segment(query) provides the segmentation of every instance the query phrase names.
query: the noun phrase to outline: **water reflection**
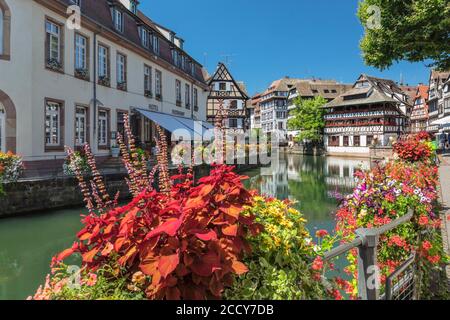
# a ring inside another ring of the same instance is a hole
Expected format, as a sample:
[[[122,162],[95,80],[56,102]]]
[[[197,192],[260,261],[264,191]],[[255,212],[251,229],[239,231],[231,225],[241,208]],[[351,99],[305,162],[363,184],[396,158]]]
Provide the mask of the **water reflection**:
[[[351,192],[356,183],[353,177],[354,172],[361,168],[368,168],[370,164],[370,160],[345,158],[304,156],[285,154],[280,155],[280,161],[271,168],[271,174],[261,174],[262,169],[254,170],[248,173],[251,179],[247,182],[247,186],[257,190],[263,194],[281,199],[287,199],[294,200],[298,202],[296,206],[305,216],[313,227],[325,227],[332,230],[332,214],[336,209],[338,202],[335,195],[345,195]]]

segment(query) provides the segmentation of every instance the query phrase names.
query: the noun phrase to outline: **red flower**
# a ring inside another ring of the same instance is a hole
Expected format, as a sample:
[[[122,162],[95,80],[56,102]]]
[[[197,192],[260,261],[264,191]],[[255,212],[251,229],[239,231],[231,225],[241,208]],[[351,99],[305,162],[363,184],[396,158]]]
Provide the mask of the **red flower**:
[[[438,264],[440,261],[441,257],[438,255],[434,255],[436,256],[430,256],[427,258],[430,263],[434,264]]]
[[[327,230],[318,230],[316,233],[316,237],[318,238],[322,238],[328,235],[329,234]]]
[[[433,247],[431,243],[428,241],[424,241],[422,245],[423,249],[426,249],[424,250],[428,251]]]
[[[319,256],[318,258],[317,256],[312,265],[312,269],[316,271],[319,271],[323,269],[324,264],[322,258]]]
[[[422,216],[420,217],[418,222],[420,226],[424,226],[428,225],[429,221],[428,217],[424,216]]]

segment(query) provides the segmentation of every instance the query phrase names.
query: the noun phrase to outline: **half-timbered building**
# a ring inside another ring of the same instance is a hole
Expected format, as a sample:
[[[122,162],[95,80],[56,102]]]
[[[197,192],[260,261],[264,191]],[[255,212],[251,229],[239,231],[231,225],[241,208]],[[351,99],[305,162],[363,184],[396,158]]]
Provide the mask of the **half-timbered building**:
[[[207,102],[207,121],[215,125],[217,121],[222,121],[222,129],[242,130],[245,131],[249,128],[249,119],[246,104],[249,99],[248,95],[247,95],[244,83],[236,81],[231,74],[225,64],[219,63],[216,71],[208,82],[210,89]]]
[[[329,154],[343,154],[366,155],[370,154],[370,146],[376,144],[380,146],[388,146],[405,131],[407,109],[410,107],[408,103],[408,95],[393,81],[369,76],[362,74],[350,90],[340,95],[335,99],[324,106],[327,112],[325,116],[325,145]]]

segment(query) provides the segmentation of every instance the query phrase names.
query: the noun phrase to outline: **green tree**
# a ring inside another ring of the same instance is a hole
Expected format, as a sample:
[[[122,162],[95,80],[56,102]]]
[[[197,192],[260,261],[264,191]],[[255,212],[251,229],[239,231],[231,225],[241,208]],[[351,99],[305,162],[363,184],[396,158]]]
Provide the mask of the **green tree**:
[[[320,96],[313,99],[304,99],[298,98],[294,101],[296,108],[290,113],[293,117],[288,122],[288,128],[291,130],[299,130],[300,134],[294,138],[298,141],[307,140],[311,142],[317,142],[321,140],[323,129],[325,125],[324,118],[324,110],[322,107],[328,102],[322,97]]]
[[[450,30],[450,7],[449,0],[363,0],[359,5],[358,16],[365,29],[365,34],[360,44],[366,64],[382,69],[388,68],[395,62],[402,60],[413,62],[429,60],[433,61],[430,65],[439,69],[446,70],[450,68],[450,40],[449,36]]]

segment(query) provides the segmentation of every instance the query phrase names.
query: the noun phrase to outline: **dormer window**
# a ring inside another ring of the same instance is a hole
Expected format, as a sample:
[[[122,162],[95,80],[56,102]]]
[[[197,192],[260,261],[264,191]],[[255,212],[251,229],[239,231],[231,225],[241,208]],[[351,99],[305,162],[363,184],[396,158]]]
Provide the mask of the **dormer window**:
[[[147,29],[143,28],[145,27],[140,27],[139,32],[140,30],[141,45],[146,48],[149,48],[150,40],[150,35]]]
[[[114,27],[117,31],[122,32],[124,31],[124,17],[122,12],[116,8],[114,8],[113,7],[112,12]]]
[[[156,55],[159,55],[160,51],[159,50],[159,40],[158,35],[157,37],[154,33],[152,36],[152,41],[151,39],[152,43],[153,51]]]
[[[356,83],[356,88],[365,88],[369,87],[369,82],[367,81],[361,81]]]
[[[134,13],[132,14],[137,14],[137,5],[136,1],[131,0],[130,3],[130,11]]]

